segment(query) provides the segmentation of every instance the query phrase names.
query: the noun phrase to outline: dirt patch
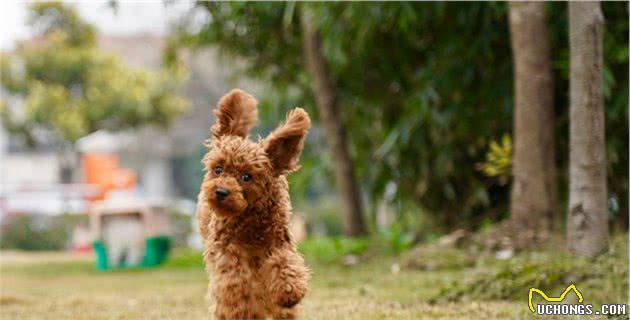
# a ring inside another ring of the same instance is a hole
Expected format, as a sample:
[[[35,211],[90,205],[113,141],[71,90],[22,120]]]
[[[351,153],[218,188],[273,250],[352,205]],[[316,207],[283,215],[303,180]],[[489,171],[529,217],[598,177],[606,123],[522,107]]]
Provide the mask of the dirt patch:
[[[29,302],[28,300],[23,298],[14,296],[6,295],[0,295],[0,306],[10,305],[19,304],[28,304]]]

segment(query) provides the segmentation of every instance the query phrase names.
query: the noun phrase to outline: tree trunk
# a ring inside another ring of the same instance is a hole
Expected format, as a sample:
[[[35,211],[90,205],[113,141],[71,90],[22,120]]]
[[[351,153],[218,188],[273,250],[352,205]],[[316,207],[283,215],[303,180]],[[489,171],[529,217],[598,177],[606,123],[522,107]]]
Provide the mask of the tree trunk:
[[[514,130],[513,181],[511,193],[511,221],[524,230],[548,231],[553,224],[557,192],[554,147],[554,122],[553,81],[551,65],[551,55],[544,2],[509,2],[510,33],[514,65]]]
[[[579,255],[593,257],[606,249],[608,233],[607,210],[606,161],[604,117],[603,82],[602,74],[603,58],[603,16],[598,2],[569,2],[570,70],[570,106],[569,203],[567,225],[567,241],[570,251]]]
[[[336,178],[341,195],[344,217],[344,233],[349,236],[358,236],[366,233],[362,210],[359,187],[356,181],[352,162],[346,145],[344,128],[338,110],[337,102],[327,72],[325,62],[321,54],[318,34],[312,23],[312,18],[307,8],[301,7],[301,23],[304,42],[304,49],[308,72],[312,80],[312,89],[315,96],[317,106],[328,142],[329,150],[333,159]]]

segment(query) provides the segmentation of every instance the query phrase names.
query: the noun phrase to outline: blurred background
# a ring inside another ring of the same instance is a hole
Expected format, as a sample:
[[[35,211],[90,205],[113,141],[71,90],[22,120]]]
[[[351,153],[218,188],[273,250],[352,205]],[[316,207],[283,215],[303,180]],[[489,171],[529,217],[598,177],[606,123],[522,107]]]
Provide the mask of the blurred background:
[[[231,88],[239,87],[259,98],[260,125],[251,136],[265,136],[295,106],[305,107],[314,120],[301,160],[302,169],[289,177],[294,208],[293,231],[314,271],[314,292],[304,309],[313,311],[330,304],[377,306],[355,316],[426,316],[450,318],[491,314],[498,318],[523,317],[529,310],[521,297],[530,285],[553,290],[583,280],[597,303],[626,303],[628,295],[628,3],[601,3],[599,86],[599,108],[582,118],[573,117],[572,74],[571,28],[580,28],[578,18],[571,21],[568,3],[512,5],[505,3],[432,3],[158,2],[97,1],[93,2],[1,3],[0,82],[0,253],[4,275],[1,301],[10,316],[24,317],[31,292],[33,274],[49,275],[37,280],[52,287],[65,274],[54,265],[75,270],[84,281],[108,281],[123,289],[134,271],[118,271],[105,280],[92,269],[163,266],[143,277],[139,297],[119,297],[110,291],[94,301],[70,300],[59,292],[37,312],[61,316],[54,306],[65,305],[77,315],[96,305],[121,304],[118,315],[151,314],[157,317],[193,318],[203,314],[203,274],[200,259],[201,244],[194,225],[196,198],[203,175],[201,163],[213,118],[211,112],[219,98]],[[594,119],[601,113],[605,137],[588,152],[605,158],[597,208],[587,221],[600,221],[598,229],[583,228],[572,222],[573,202],[592,195],[572,193],[569,156],[571,145],[571,119]],[[185,300],[172,301],[172,307],[138,311],[138,304],[157,304],[153,283],[157,279],[187,282],[193,293],[172,299],[193,299],[199,310],[185,310]],[[468,304],[454,311],[448,304],[469,301],[495,301],[480,309]],[[336,316],[348,316],[355,309],[342,309]],[[464,274],[473,271],[480,276],[465,280]],[[431,312],[427,301],[439,303]],[[19,273],[29,265],[33,273]]]

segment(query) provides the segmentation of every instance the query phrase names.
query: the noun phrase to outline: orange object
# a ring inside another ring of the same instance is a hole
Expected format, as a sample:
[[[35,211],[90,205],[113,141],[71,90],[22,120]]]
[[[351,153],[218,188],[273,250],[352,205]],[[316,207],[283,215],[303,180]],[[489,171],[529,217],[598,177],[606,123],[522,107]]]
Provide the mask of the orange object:
[[[121,168],[116,170],[114,175],[112,183],[114,189],[132,189],[135,187],[137,178],[136,172],[130,169],[125,168]]]
[[[98,186],[100,190],[97,194],[87,199],[91,202],[104,199],[109,191],[116,189],[132,189],[136,186],[137,177],[136,173],[130,169],[118,168],[119,163],[118,158],[115,154],[101,153],[85,153],[82,157],[82,162],[84,179],[86,183]]]

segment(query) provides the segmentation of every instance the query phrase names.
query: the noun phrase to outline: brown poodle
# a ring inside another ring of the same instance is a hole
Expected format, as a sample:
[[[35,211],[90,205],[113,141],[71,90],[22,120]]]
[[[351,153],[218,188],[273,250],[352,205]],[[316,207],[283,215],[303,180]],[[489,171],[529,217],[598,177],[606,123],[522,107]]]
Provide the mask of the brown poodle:
[[[297,252],[289,230],[291,206],[286,175],[299,169],[298,162],[310,124],[309,116],[302,108],[296,108],[288,113],[285,123],[276,128],[267,138],[255,142],[248,140],[248,132],[257,122],[257,101],[250,95],[236,88],[221,98],[215,111],[216,122],[212,128],[212,140],[205,144],[210,149],[203,159],[206,172],[198,199],[197,220],[205,248],[204,257],[206,269],[211,275],[209,290],[213,303],[214,314],[217,319],[258,319],[271,317],[277,319],[294,319],[297,315],[295,306],[306,294],[309,274],[302,257]]]

